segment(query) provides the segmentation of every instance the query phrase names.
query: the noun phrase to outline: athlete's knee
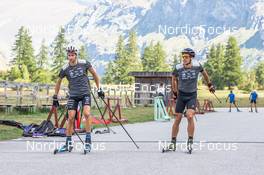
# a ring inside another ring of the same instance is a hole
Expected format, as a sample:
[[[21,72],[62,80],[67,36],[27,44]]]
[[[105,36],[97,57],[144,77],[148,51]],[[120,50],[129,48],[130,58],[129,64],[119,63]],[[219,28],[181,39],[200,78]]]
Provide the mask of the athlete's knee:
[[[84,108],[83,113],[84,116],[87,120],[89,118],[91,114],[90,113],[90,109],[88,108]]]
[[[87,112],[83,114],[86,120],[89,119],[90,115],[91,115],[90,112]]]
[[[177,113],[175,118],[175,122],[173,123],[180,123],[182,118],[182,114],[178,113]]]
[[[195,114],[194,110],[188,110],[186,113],[187,118],[188,120],[192,120],[195,115]]]
[[[68,117],[68,121],[69,123],[73,123],[74,122],[75,114],[76,113],[70,113],[69,111]]]

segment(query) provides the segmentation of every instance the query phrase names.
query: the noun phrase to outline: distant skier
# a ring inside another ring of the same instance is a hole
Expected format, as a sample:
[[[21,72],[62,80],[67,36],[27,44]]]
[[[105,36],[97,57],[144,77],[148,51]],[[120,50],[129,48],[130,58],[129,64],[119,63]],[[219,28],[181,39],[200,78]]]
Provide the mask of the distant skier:
[[[236,106],[237,112],[241,112],[238,107],[236,103],[235,96],[235,95],[232,90],[231,90],[229,94],[226,99],[226,103],[227,102],[229,98],[229,112],[231,112],[232,103],[233,105],[234,103],[235,108]]]
[[[253,109],[252,108],[254,103],[255,111],[257,114],[257,101],[258,95],[256,91],[257,90],[255,90],[251,92],[250,95],[249,99],[250,101],[251,107],[251,111],[249,112],[253,112]]]
[[[173,71],[172,82],[172,91],[175,97],[177,97],[176,106],[176,117],[174,123],[172,127],[172,134],[171,143],[168,147],[163,149],[163,152],[170,151],[176,151],[176,140],[178,133],[180,124],[185,108],[187,108],[186,112],[186,116],[188,121],[188,125],[187,129],[188,133],[188,137],[187,146],[189,152],[191,154],[193,141],[195,125],[194,121],[195,113],[197,98],[197,88],[198,76],[200,72],[201,72],[208,86],[210,92],[213,93],[215,92],[215,88],[211,82],[207,73],[199,62],[193,59],[195,58],[195,53],[191,48],[186,48],[181,52],[182,56],[182,63],[175,66]]]

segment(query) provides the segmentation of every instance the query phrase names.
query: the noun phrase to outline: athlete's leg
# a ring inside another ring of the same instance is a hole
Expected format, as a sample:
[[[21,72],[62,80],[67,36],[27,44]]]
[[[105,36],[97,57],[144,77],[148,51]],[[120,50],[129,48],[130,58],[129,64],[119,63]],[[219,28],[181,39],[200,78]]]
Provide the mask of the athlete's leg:
[[[257,110],[257,102],[255,101],[254,100],[255,112],[259,112]]]
[[[74,127],[74,121],[76,113],[76,110],[68,110],[68,119],[66,127],[66,136],[72,136],[73,131]]]
[[[70,97],[67,103],[68,113],[68,117],[66,127],[66,142],[65,146],[66,150],[67,150],[71,149],[72,145],[72,136],[74,124],[74,119],[76,114],[76,110],[78,105],[78,101],[75,100],[77,99],[71,98]]]
[[[191,109],[189,109],[188,108],[187,113],[188,126],[187,129],[188,135],[189,137],[193,137],[194,136],[194,132],[195,128],[194,119],[193,119],[195,115],[195,110]]]
[[[85,118],[85,128],[86,132],[85,145],[85,150],[90,151],[91,149],[91,130],[90,113],[90,109],[91,101],[90,96],[86,95],[88,96],[84,96],[82,100],[83,108],[83,114]]]
[[[178,134],[179,128],[180,123],[182,119],[182,113],[176,113],[176,115],[172,128],[172,140],[176,139]]]
[[[234,102],[234,106],[235,106],[238,112],[240,111],[236,103],[237,102]]]
[[[87,132],[91,132],[91,128],[90,115],[90,106],[86,105],[84,105],[83,108],[83,115],[85,118],[85,131]]]
[[[196,97],[197,98],[196,96],[192,97],[187,103],[187,111],[186,116],[187,114],[188,125],[187,130],[189,138],[192,137],[193,139],[195,127],[194,123],[194,119],[193,119],[195,115]]]
[[[172,128],[172,142],[176,142],[177,135],[179,130],[179,126],[182,118],[183,112],[185,108],[186,105],[183,100],[183,97],[179,96],[178,97],[178,98],[176,102],[176,107],[175,112],[176,110],[176,115]]]

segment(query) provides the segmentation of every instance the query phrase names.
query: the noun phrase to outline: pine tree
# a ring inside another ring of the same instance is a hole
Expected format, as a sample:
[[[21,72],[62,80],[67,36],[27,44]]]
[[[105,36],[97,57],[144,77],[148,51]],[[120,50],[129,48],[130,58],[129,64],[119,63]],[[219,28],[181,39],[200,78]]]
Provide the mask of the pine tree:
[[[67,42],[65,38],[65,29],[61,27],[53,43],[54,46],[52,56],[53,54],[53,59],[52,70],[54,74],[55,77],[57,77],[61,68],[62,68],[65,63],[66,59],[67,56],[66,51]]]
[[[8,80],[14,81],[14,80],[22,78],[22,74],[20,68],[19,69],[19,65],[16,64],[11,68],[8,78],[10,79]]]
[[[43,38],[41,45],[39,53],[36,57],[37,59],[37,66],[38,70],[40,68],[47,69],[48,67],[48,49],[46,45],[45,46],[45,41]]]
[[[79,54],[78,58],[89,61],[90,59],[87,53],[87,51],[85,47],[86,46],[81,46],[79,53]]]
[[[162,46],[159,41],[155,46],[154,49],[154,58],[155,58],[154,60],[156,65],[157,65],[154,70],[155,71],[159,72],[160,71],[169,71],[169,66],[170,65],[166,64],[166,54],[162,47]]]
[[[152,42],[149,47],[148,45],[144,50],[142,61],[143,66],[143,70],[146,71],[152,71],[157,72],[164,71],[168,71],[170,70],[169,65],[165,63],[166,54],[162,47],[162,45],[158,42],[154,47]]]
[[[230,37],[227,44],[225,53],[225,57],[224,64],[225,62],[223,69],[224,81],[229,88],[231,88],[231,86],[238,85],[241,83],[241,75],[242,73],[241,68],[242,62],[242,58],[240,55],[240,49],[235,38],[234,37]]]
[[[52,83],[52,73],[46,69],[40,69],[42,68],[38,69],[36,72],[36,76],[35,74],[33,81],[35,82],[48,84],[46,83]]]
[[[106,71],[103,78],[102,77],[102,82],[106,84],[110,84],[115,83],[115,78],[114,80],[115,76],[115,71],[116,73],[114,66],[114,62],[112,61],[110,61],[107,66]]]
[[[9,78],[12,79],[22,78],[22,72],[21,68],[25,66],[27,67],[26,71],[28,71],[30,79],[32,79],[32,74],[33,76],[36,69],[36,61],[34,55],[34,50],[32,44],[32,40],[28,30],[27,30],[22,26],[19,30],[17,35],[15,36],[16,38],[12,51],[13,51],[13,55],[14,57],[11,63],[13,67],[10,72]],[[17,71],[18,68],[20,72],[20,75],[18,76],[19,73]],[[16,75],[11,75],[14,73]]]
[[[225,85],[223,82],[224,77],[223,76],[223,71],[225,56],[224,46],[220,44],[218,44],[216,48],[216,56],[214,66],[213,81],[215,85],[217,88],[218,89],[224,89]]]
[[[31,80],[32,78],[32,77],[34,73],[36,70],[36,59],[34,55],[34,50],[32,44],[32,37],[30,35],[28,30],[26,30],[25,33],[25,39],[24,52],[23,63],[27,68],[30,75]]]
[[[48,49],[46,45],[45,44],[45,40],[43,40],[40,49],[39,54],[37,56],[37,70],[36,70],[32,80],[33,82],[44,83],[51,83],[52,75],[53,74],[49,71],[48,58]]]
[[[24,51],[23,49],[25,41],[25,29],[23,25],[22,27],[20,27],[17,35],[15,35],[16,38],[13,49],[12,48],[14,58],[13,59],[11,62],[13,64],[18,65],[22,65],[23,63],[23,58],[24,54],[23,56]]]
[[[207,61],[205,64],[205,68],[209,75],[211,80],[216,87],[218,89],[222,89],[225,87],[225,83],[223,81],[223,75],[224,57],[224,46],[223,46],[220,44],[216,45],[218,46],[213,45],[211,46],[210,51],[207,57]]]
[[[30,74],[26,65],[22,65],[21,67],[22,77],[22,81],[25,82],[30,82]]]
[[[256,80],[259,85],[260,86],[264,87],[264,61],[262,62],[261,62],[257,65],[256,70]]]
[[[150,45],[145,47],[142,59],[143,70],[145,71],[149,71],[153,70],[155,66],[154,61],[154,56],[155,58],[154,53],[155,55],[154,50],[153,42],[152,41]]]
[[[173,61],[171,65],[171,66],[173,70],[175,65],[180,64],[181,60],[180,62],[180,57],[176,54],[174,54],[173,59]]]
[[[115,67],[115,74],[112,74],[114,78],[113,77],[114,83],[118,84],[121,83],[125,84],[129,82],[129,80],[128,76],[130,63],[128,57],[129,57],[126,49],[124,44],[124,40],[122,36],[120,36],[118,40],[116,51],[116,54],[115,59],[113,65],[110,66]]]
[[[215,71],[214,64],[215,64],[216,56],[216,50],[215,45],[213,45],[210,47],[209,54],[207,54],[207,60],[204,66],[206,70],[210,76],[211,80],[213,78],[212,76]]]
[[[133,78],[134,77],[128,76],[129,71],[130,72],[135,71],[141,71],[142,69],[142,65],[141,61],[138,47],[137,42],[137,38],[136,33],[135,31],[131,31],[129,34],[129,41],[127,49],[127,54],[126,58],[127,62],[127,66],[126,77],[124,77],[123,82],[126,83],[132,83],[134,81]]]

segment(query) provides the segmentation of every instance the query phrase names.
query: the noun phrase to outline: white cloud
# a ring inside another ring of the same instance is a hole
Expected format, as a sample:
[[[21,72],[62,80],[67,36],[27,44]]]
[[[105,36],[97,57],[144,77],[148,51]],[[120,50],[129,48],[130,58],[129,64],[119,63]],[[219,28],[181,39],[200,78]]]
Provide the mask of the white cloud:
[[[74,0],[0,0],[0,11],[1,9],[0,18],[0,50],[6,55],[10,58],[10,50],[15,38],[14,37],[18,30],[22,25],[30,29],[32,35],[34,48],[38,49],[42,39],[45,38],[47,42],[51,42],[56,35],[58,31],[59,27],[65,25],[74,15],[83,10],[86,6],[82,5]]]

